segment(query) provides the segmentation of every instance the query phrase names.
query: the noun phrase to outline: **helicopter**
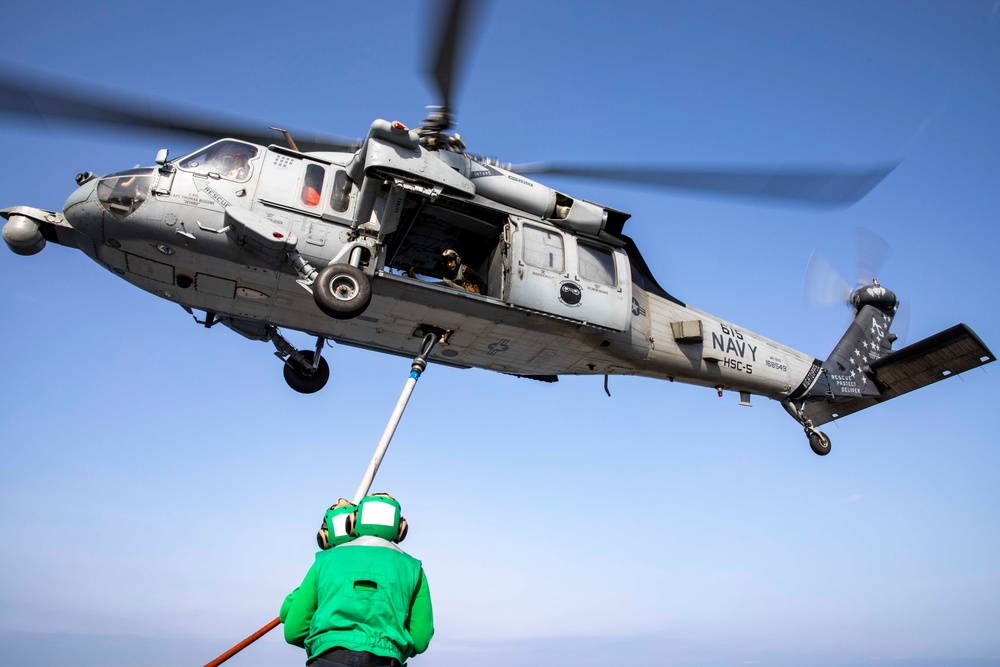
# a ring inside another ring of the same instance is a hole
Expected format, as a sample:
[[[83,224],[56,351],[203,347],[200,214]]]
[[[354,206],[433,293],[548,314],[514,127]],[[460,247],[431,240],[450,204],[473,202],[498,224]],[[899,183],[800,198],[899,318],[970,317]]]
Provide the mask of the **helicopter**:
[[[891,172],[893,164],[855,171],[821,170],[722,171],[607,169],[555,164],[510,165],[469,153],[454,128],[454,81],[472,4],[455,1],[448,6],[431,68],[440,102],[418,128],[379,118],[361,142],[281,130],[218,125],[179,113],[108,105],[91,96],[44,88],[10,75],[2,82],[4,110],[116,124],[171,128],[214,139],[208,145],[173,159],[162,149],[151,165],[99,176],[84,171],[61,212],[17,205],[2,210],[4,242],[17,254],[34,255],[50,242],[77,249],[129,283],[182,307],[207,329],[220,324],[249,339],[272,344],[288,385],[300,393],[316,393],[328,383],[331,370],[322,350],[330,342],[411,357],[429,332],[441,339],[431,361],[460,368],[479,368],[552,383],[561,375],[636,375],[737,392],[746,405],[753,394],[777,400],[803,429],[814,453],[828,454],[831,442],[820,425],[996,359],[971,329],[961,324],[897,351],[890,330],[900,302],[892,292],[876,282],[856,287],[849,297],[855,319],[827,359],[800,352],[686,304],[658,284],[635,243],[623,232],[630,214],[547,186],[531,177],[546,174],[634,182],[760,197],[844,204],[858,201]],[[454,288],[445,272],[441,256],[451,249],[484,283],[476,292]],[[296,349],[281,330],[301,331],[316,339],[314,349]]]

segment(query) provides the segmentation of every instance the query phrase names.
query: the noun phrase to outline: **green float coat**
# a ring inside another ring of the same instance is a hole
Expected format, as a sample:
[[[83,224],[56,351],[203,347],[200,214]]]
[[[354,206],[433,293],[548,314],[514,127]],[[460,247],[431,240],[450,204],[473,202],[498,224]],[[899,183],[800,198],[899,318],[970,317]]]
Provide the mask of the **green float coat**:
[[[286,642],[305,647],[309,660],[335,647],[368,652],[403,661],[426,650],[433,633],[433,617],[428,586],[420,561],[410,556],[391,543],[378,537],[367,536],[316,554],[315,561],[299,588],[287,597],[281,611]]]

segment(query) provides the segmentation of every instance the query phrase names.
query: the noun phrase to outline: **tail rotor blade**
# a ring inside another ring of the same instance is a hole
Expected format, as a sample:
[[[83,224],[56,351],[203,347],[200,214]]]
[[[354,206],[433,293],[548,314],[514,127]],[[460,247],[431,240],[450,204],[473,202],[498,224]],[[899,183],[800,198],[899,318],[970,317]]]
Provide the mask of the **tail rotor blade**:
[[[887,241],[873,231],[858,227],[856,231],[857,265],[857,279],[856,286],[861,286],[871,284],[872,280],[878,278],[879,273],[892,252],[892,248]]]
[[[804,281],[804,296],[807,303],[826,306],[849,301],[851,293],[860,287],[871,284],[878,275],[892,251],[890,244],[884,239],[873,231],[859,227],[855,229],[855,268],[856,282],[852,284],[836,269],[825,255],[817,249],[812,254],[807,265]]]
[[[849,303],[849,298],[853,288],[833,266],[826,256],[817,250],[814,250],[807,265],[804,280],[804,300],[808,303],[824,307]]]
[[[908,336],[910,326],[912,309],[907,301],[900,301],[898,308],[891,325],[891,331],[896,335],[897,341],[893,345],[893,349],[897,350],[905,346]]]

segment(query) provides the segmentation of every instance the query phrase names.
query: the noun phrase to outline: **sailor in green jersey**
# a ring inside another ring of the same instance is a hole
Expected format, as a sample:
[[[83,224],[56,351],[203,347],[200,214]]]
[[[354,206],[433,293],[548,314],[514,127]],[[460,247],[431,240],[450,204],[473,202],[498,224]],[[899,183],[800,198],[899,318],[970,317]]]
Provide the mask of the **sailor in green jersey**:
[[[426,650],[433,634],[433,614],[428,584],[420,562],[395,545],[406,536],[407,524],[401,516],[399,503],[386,494],[374,494],[364,498],[356,508],[344,499],[327,511],[317,540],[322,548],[300,586],[286,598],[280,613],[286,642],[305,648],[309,667],[366,667],[370,665],[401,665],[409,658]]]

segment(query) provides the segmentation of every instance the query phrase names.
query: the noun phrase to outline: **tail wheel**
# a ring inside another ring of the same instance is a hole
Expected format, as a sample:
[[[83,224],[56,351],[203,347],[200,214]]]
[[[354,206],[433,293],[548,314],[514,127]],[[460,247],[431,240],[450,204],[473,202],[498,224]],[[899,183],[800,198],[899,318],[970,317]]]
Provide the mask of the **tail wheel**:
[[[807,431],[809,444],[813,452],[820,456],[825,456],[830,452],[831,446],[830,438],[825,434],[820,431],[813,430]]]
[[[321,357],[317,368],[313,369],[311,364],[315,354],[310,351],[302,351],[301,355],[309,362],[305,367],[291,358],[285,362],[283,372],[284,378],[289,387],[299,393],[310,394],[320,391],[328,382],[330,375],[330,368],[325,358]]]
[[[314,299],[318,307],[327,315],[336,319],[351,319],[361,314],[370,303],[372,294],[369,278],[359,269],[347,264],[333,264],[319,271],[313,286]]]

